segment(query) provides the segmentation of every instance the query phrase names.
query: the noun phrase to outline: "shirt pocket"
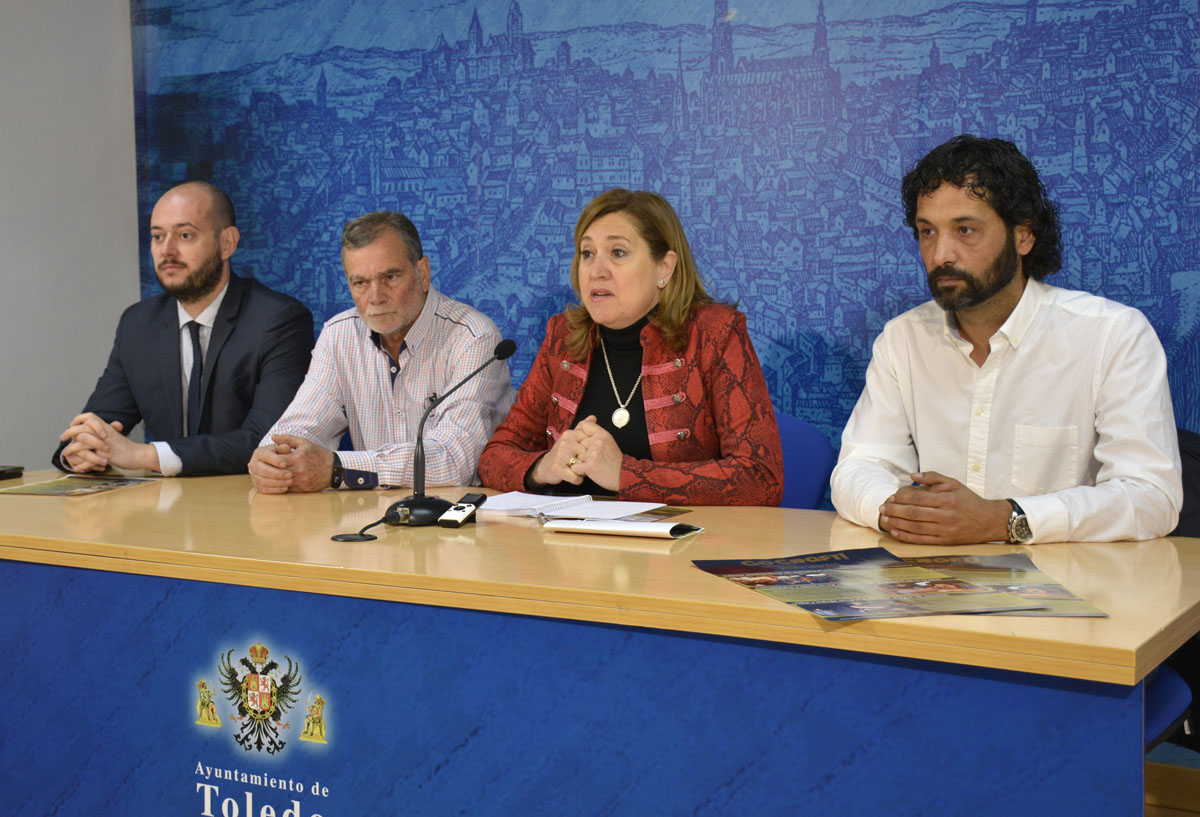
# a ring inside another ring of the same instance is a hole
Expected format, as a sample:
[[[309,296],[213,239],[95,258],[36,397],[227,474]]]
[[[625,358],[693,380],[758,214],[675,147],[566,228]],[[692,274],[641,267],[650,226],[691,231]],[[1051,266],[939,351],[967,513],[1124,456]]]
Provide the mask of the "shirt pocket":
[[[1076,486],[1078,482],[1077,476],[1078,438],[1078,426],[1046,427],[1015,425],[1012,476],[1011,482],[1017,494],[1030,496],[1046,494]]]

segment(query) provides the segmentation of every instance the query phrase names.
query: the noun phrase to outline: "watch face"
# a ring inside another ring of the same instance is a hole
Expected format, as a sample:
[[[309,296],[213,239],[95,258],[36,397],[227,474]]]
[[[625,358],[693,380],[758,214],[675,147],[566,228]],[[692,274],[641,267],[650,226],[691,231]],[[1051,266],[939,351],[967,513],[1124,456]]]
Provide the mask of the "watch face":
[[[1021,543],[1029,542],[1033,537],[1032,532],[1027,519],[1026,515],[1019,515],[1010,523],[1010,538]]]

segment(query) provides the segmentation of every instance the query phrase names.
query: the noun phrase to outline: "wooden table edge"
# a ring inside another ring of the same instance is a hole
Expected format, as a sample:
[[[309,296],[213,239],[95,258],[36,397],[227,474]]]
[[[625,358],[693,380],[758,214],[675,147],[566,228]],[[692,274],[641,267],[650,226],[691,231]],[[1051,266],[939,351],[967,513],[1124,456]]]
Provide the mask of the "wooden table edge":
[[[833,623],[790,609],[773,610],[712,603],[693,603],[689,612],[667,609],[670,599],[657,606],[651,597],[444,578],[286,562],[277,562],[107,544],[11,536],[0,538],[0,558],[25,562],[320,594],[630,626],[731,637],[974,666],[1125,685],[1135,684],[1174,649],[1166,632],[1136,653],[1115,649],[1090,649],[1091,659],[1063,654],[1063,644],[1018,638],[1006,639],[1006,651],[971,642],[995,641],[996,635],[896,626],[887,620]],[[918,638],[914,635],[954,635],[960,641]]]

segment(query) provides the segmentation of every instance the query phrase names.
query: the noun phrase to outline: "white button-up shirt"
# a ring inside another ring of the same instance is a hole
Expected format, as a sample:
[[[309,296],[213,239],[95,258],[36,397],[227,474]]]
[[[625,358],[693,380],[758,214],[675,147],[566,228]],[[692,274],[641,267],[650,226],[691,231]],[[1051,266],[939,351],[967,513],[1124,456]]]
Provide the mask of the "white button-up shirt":
[[[358,482],[360,473],[372,473],[379,486],[411,486],[416,433],[422,415],[435,395],[442,395],[491,357],[501,336],[492,321],[473,308],[450,299],[430,288],[424,308],[408,332],[397,362],[372,341],[371,332],[353,308],[332,317],[325,324],[315,346],[308,373],[291,404],[259,445],[271,445],[271,434],[291,434],[336,451],[341,436],[348,430],[355,450],[338,452],[351,488],[371,486]],[[506,362],[494,362],[435,409],[426,424],[424,442],[427,485],[473,485],[481,450],[515,399]]]
[[[1015,498],[1029,518],[1035,542],[1140,540],[1163,536],[1175,527],[1182,502],[1181,466],[1164,353],[1152,327],[1138,310],[1090,294],[1060,289],[1030,279],[1016,308],[990,340],[990,352],[982,367],[970,360],[971,343],[960,336],[951,315],[931,301],[889,321],[875,343],[864,389],[843,434],[840,457],[831,479],[833,505],[846,519],[878,529],[879,507],[917,471],[936,471],[958,480],[984,499]]]
[[[218,312],[228,291],[227,283],[212,303],[193,319],[186,311],[181,303],[177,302],[177,315],[179,322],[181,369],[181,403],[183,410],[182,427],[185,431],[188,427],[187,417],[188,395],[193,359],[191,336],[187,324],[194,321],[200,325],[199,338],[203,362],[206,357],[209,342]],[[179,474],[183,466],[181,459],[167,443],[160,441],[152,441],[158,454],[160,472],[165,476],[175,476]]]

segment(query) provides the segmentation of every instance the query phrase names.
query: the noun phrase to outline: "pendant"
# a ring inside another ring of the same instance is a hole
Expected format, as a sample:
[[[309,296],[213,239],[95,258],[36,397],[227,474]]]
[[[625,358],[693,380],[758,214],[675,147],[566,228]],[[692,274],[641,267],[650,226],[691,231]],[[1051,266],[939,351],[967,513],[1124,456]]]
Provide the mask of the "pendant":
[[[629,413],[624,407],[619,407],[611,414],[611,421],[616,428],[623,428],[628,424],[630,417]]]

